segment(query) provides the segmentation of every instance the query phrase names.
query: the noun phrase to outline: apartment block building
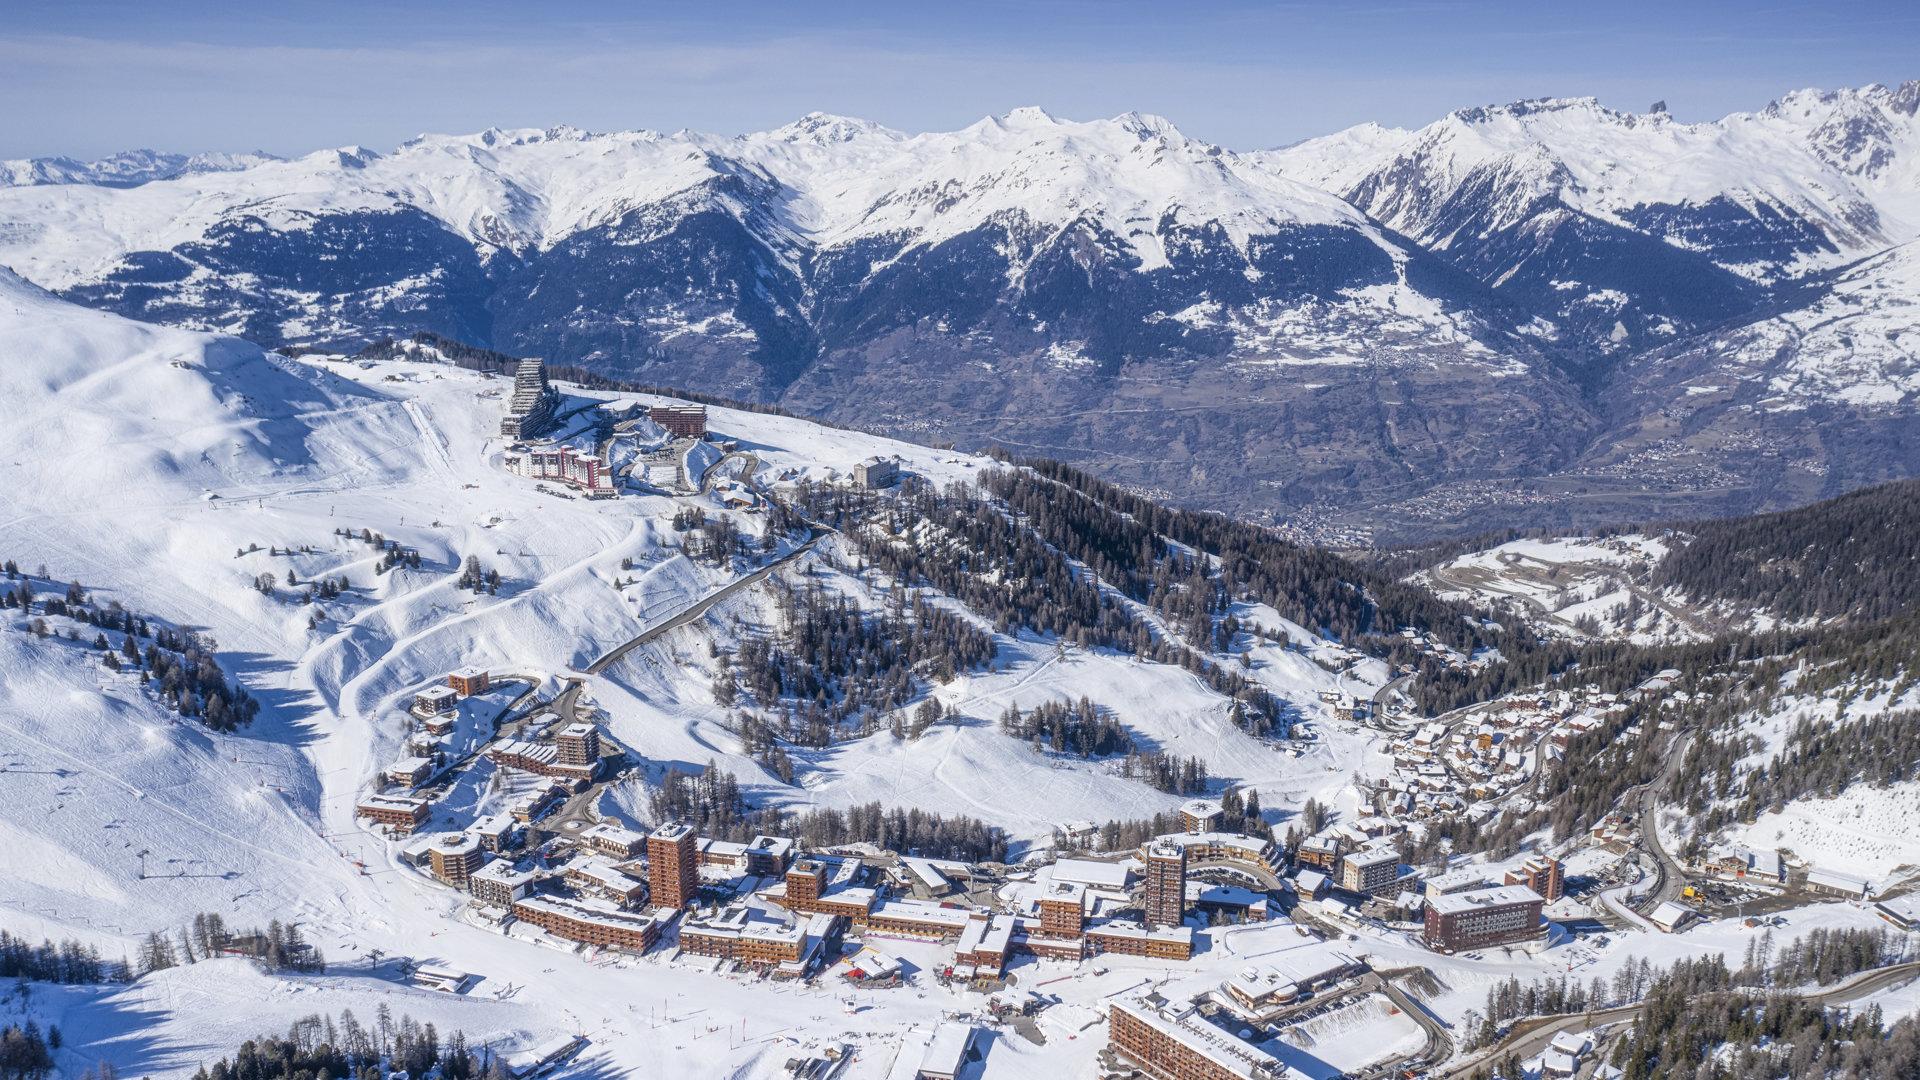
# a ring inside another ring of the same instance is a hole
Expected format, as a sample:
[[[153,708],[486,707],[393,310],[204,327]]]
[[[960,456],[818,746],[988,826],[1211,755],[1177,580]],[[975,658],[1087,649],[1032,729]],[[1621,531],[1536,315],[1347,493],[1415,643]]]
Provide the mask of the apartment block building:
[[[1527,886],[1511,885],[1447,894],[1427,902],[1423,939],[1428,948],[1449,953],[1528,941],[1544,935],[1544,925],[1541,919],[1543,897]]]
[[[671,822],[660,826],[647,838],[648,880],[652,904],[657,907],[682,909],[692,902],[697,890],[698,857],[696,836],[690,826],[682,822]]]
[[[1176,1008],[1141,996],[1114,1000],[1109,1010],[1109,1048],[1155,1080],[1281,1080],[1293,1073],[1278,1059],[1248,1042],[1236,1038],[1200,1018],[1191,1006]]]
[[[1185,848],[1162,841],[1154,841],[1142,852],[1145,865],[1142,892],[1142,906],[1147,928],[1177,927],[1183,924],[1186,887],[1187,855]]]

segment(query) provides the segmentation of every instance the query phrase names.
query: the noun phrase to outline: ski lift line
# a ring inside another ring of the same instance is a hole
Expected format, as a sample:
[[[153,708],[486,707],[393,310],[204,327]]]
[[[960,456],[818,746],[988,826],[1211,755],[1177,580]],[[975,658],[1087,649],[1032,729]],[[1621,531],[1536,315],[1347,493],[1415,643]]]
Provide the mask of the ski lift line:
[[[18,738],[31,743],[50,753],[73,762],[84,772],[90,773],[117,786],[141,800],[181,819],[198,828],[262,855],[290,865],[305,866],[303,861],[295,857],[257,845],[207,824],[201,819],[161,799],[147,800],[143,790],[97,767],[77,756],[60,749],[9,724],[0,723],[0,728]]]

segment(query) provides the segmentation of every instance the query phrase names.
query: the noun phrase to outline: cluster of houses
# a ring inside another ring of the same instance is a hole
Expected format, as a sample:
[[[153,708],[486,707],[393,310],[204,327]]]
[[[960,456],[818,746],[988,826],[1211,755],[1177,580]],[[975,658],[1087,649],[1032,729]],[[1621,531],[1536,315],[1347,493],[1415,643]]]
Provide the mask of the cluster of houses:
[[[1219,834],[1187,834],[1157,839],[1125,861],[1065,859],[1043,868],[1032,895],[1020,910],[997,910],[927,894],[950,892],[969,866],[911,858],[884,861],[833,852],[802,852],[791,838],[767,836],[736,842],[698,836],[684,824],[670,823],[645,834],[605,821],[527,852],[524,823],[503,812],[477,821],[459,832],[417,835],[401,843],[400,859],[469,896],[505,926],[523,922],[551,937],[591,947],[646,953],[672,926],[680,955],[719,958],[780,977],[802,977],[833,955],[843,934],[951,944],[953,960],[938,974],[962,982],[1000,979],[1010,959],[1023,955],[1076,961],[1106,953],[1186,961],[1195,951],[1190,911],[1227,912],[1244,919],[1266,918],[1266,893],[1188,880],[1189,861],[1256,860],[1268,874],[1277,870],[1272,842]]]
[[[492,739],[480,753],[499,768],[508,793],[506,814],[521,825],[530,824],[601,777],[604,765],[599,729],[589,722],[563,722],[559,714],[546,710],[526,720],[512,737]],[[387,765],[380,773],[381,786],[358,803],[357,815],[395,833],[411,834],[430,818],[431,802],[418,790],[434,782],[449,766],[448,741],[458,727],[460,702],[494,687],[488,672],[472,666],[449,673],[444,681],[414,693],[408,712],[410,727],[403,756]]]
[[[1622,707],[1616,694],[1555,691],[1543,694],[1509,697],[1493,704],[1477,722],[1450,727],[1430,721],[1391,744],[1395,769],[1376,783],[1370,795],[1380,814],[1418,819],[1459,815],[1491,817],[1499,801],[1562,756],[1572,740],[1603,728],[1612,710]]]
[[[411,834],[428,819],[427,802],[415,796],[378,792],[363,798],[360,813],[400,835],[399,858],[450,888],[461,890],[505,927],[525,924],[552,938],[592,947],[646,953],[671,929],[681,955],[716,958],[784,977],[804,976],[837,951],[842,934],[949,944],[953,960],[938,971],[940,977],[968,983],[1000,980],[1009,961],[1021,955],[1073,961],[1109,954],[1184,961],[1195,953],[1194,922],[1259,921],[1269,917],[1269,891],[1193,877],[1192,869],[1226,869],[1278,886],[1282,857],[1272,840],[1218,831],[1218,804],[1190,804],[1185,820],[1195,831],[1160,836],[1125,858],[1063,859],[1038,869],[1016,904],[972,903],[960,885],[980,872],[970,864],[913,857],[874,857],[835,852],[803,852],[791,838],[764,835],[745,842],[702,836],[676,822],[643,834],[610,822],[559,830],[535,850],[525,850],[538,807],[519,802],[455,831]],[[503,770],[549,782],[563,795],[593,781],[600,761],[597,731],[591,724],[560,724],[535,717],[523,737],[495,741],[484,752]],[[468,688],[485,684],[457,672]]]
[[[1290,884],[1307,916],[1338,923],[1359,914],[1419,923],[1427,946],[1445,952],[1537,941],[1546,933],[1540,912],[1564,891],[1562,864],[1542,856],[1498,877],[1467,869],[1424,881],[1402,861],[1409,816],[1382,812],[1341,823],[1301,841],[1291,865],[1272,839],[1222,830],[1219,803],[1195,799],[1180,809],[1182,831],[1158,837],[1124,859],[1060,859],[1036,872],[1032,894],[1010,910],[992,910],[953,898],[957,882],[974,872],[965,864],[904,857],[887,866],[849,854],[801,853],[790,839],[765,836],[746,843],[684,834],[666,845],[605,823],[570,837],[579,852],[559,863],[546,851],[536,864],[506,859],[514,834],[600,777],[602,754],[598,729],[545,711],[485,748],[485,756],[519,783],[502,811],[458,833],[409,840],[403,854],[439,879],[549,934],[599,947],[650,950],[668,922],[679,928],[680,951],[800,974],[817,962],[819,946],[844,932],[953,944],[955,958],[940,974],[965,981],[998,979],[1017,955],[1077,960],[1109,953],[1184,961],[1194,950],[1192,923],[1264,921],[1276,894]],[[433,775],[437,759],[408,757],[389,767],[385,778],[401,790],[371,793],[360,805],[363,817],[410,834],[428,819],[428,803],[410,792]],[[459,699],[488,689],[487,673],[465,668],[415,696],[412,711],[425,736],[448,726]],[[1545,744],[1573,718],[1566,700],[1535,700],[1501,712],[1515,719],[1496,732],[1538,730]],[[747,901],[684,915],[705,878],[712,885],[756,879]],[[1412,733],[1397,749],[1415,759],[1416,775],[1455,742],[1427,729]],[[1467,740],[1469,754],[1486,749],[1476,731]],[[1541,726],[1542,714],[1561,726]]]
[[[1424,945],[1438,952],[1450,953],[1479,948],[1541,942],[1547,937],[1542,908],[1564,894],[1564,864],[1556,858],[1538,854],[1515,868],[1497,871],[1475,865],[1424,879],[1400,860],[1405,825],[1376,815],[1342,824],[1305,839],[1297,850],[1292,885],[1306,912],[1338,925],[1350,921],[1358,913],[1388,920],[1418,920]]]
[[[356,807],[357,815],[389,830],[403,834],[410,833],[425,823],[430,815],[430,801],[414,792],[431,782],[449,763],[448,741],[456,731],[461,701],[489,691],[493,685],[489,672],[475,667],[464,667],[448,674],[442,683],[432,685],[415,694],[408,710],[409,732],[403,756],[388,764],[379,774],[382,788],[364,797]]]

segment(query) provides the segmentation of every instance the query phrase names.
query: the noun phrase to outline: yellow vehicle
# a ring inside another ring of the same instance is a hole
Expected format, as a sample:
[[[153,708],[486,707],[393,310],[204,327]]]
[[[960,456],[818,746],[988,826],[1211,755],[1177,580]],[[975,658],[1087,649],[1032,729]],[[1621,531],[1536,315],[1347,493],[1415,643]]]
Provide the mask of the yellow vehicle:
[[[1683,889],[1682,896],[1685,899],[1692,900],[1699,899],[1701,894],[1695,886],[1689,885]]]

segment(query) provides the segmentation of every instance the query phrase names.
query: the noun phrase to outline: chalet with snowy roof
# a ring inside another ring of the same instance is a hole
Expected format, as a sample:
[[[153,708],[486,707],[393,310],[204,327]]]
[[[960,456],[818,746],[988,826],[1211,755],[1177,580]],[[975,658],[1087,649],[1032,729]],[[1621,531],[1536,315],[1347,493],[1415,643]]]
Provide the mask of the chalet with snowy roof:
[[[381,825],[410,832],[425,823],[429,815],[429,803],[424,799],[376,794],[371,794],[362,798],[356,805],[356,815]]]
[[[460,696],[459,691],[448,685],[435,685],[423,689],[414,695],[412,707],[414,712],[423,717],[456,713]]]
[[[486,692],[490,687],[490,676],[486,670],[471,666],[466,666],[449,673],[446,679],[447,686],[463,697],[467,697]]]
[[[1647,917],[1654,926],[1665,933],[1677,933],[1684,929],[1699,918],[1699,913],[1688,906],[1672,901],[1664,901],[1654,907]]]
[[[1716,853],[1705,861],[1703,868],[1708,875],[1740,878],[1756,884],[1783,885],[1787,879],[1787,867],[1783,858],[1777,851],[1754,851],[1743,849],[1726,849]]]
[[[913,1080],[956,1080],[972,1054],[977,1031],[973,1026],[948,1020],[940,1024],[928,1041],[913,1075]]]
[[[1296,894],[1302,899],[1317,900],[1325,895],[1330,886],[1330,882],[1326,874],[1318,870],[1308,869],[1300,869],[1294,874],[1293,881]]]
[[[661,930],[659,921],[651,915],[629,912],[612,903],[592,898],[568,899],[544,896],[527,896],[513,902],[510,910],[515,919],[529,923],[557,937],[593,946],[643,953],[657,943]]]
[[[433,763],[424,757],[407,757],[396,761],[387,766],[383,773],[384,778],[390,783],[408,788],[416,787],[426,782],[433,774]]]
[[[1870,898],[1873,891],[1873,883],[1866,879],[1819,869],[1812,869],[1806,874],[1805,885],[1807,891],[1821,895],[1830,896],[1853,900],[1865,900]]]
[[[578,833],[579,840],[592,850],[607,857],[620,860],[638,858],[646,849],[645,835],[610,822],[600,822]]]
[[[955,888],[953,880],[930,860],[909,858],[902,860],[899,868],[903,884],[923,892],[928,896],[937,898],[953,892]]]
[[[1911,897],[1878,901],[1874,905],[1875,913],[1895,927],[1904,931],[1911,931],[1920,925],[1920,902]]]
[[[513,907],[513,901],[531,895],[541,879],[540,871],[532,869],[521,871],[506,859],[494,859],[467,877],[467,891],[476,902],[493,907]]]

